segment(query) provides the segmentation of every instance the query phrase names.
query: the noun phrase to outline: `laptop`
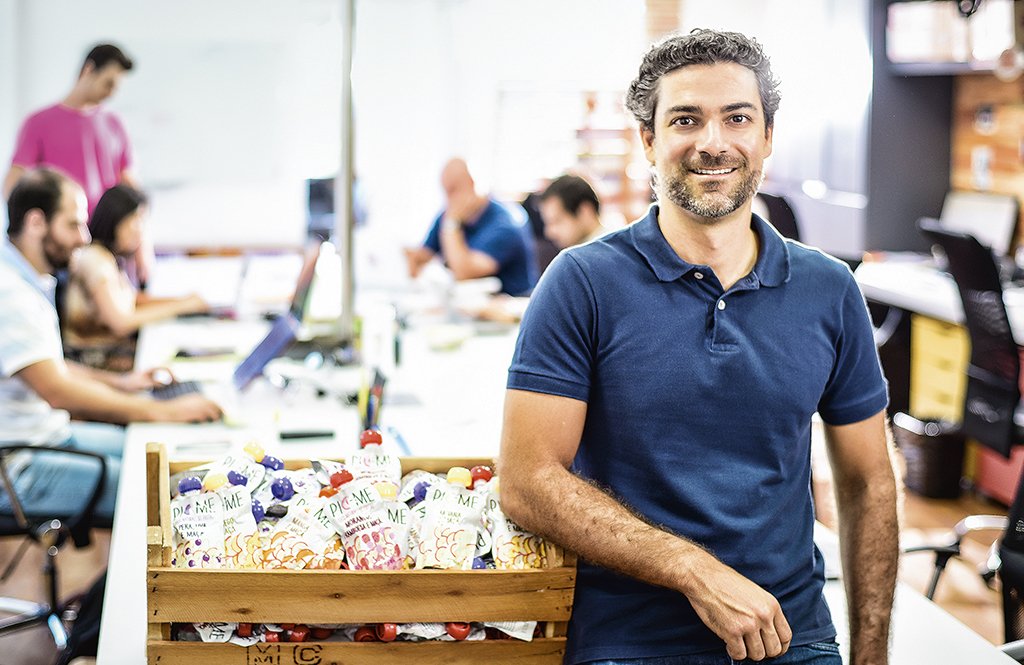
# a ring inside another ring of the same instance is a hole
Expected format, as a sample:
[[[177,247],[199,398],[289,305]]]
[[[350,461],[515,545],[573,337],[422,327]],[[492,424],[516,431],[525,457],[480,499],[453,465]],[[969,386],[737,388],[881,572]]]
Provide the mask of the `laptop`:
[[[270,330],[245,358],[237,365],[232,375],[232,384],[236,391],[242,392],[257,378],[262,375],[263,371],[269,362],[283,354],[292,343],[296,340],[301,324],[290,310],[278,317],[273,323]],[[196,381],[183,381],[153,388],[150,395],[156,399],[171,399],[186,394],[203,391],[200,383]]]
[[[306,311],[314,276],[322,245],[318,243],[307,246],[304,258],[288,308],[285,312],[276,316],[270,330],[248,355],[235,369],[232,376],[232,383],[236,391],[242,392],[257,378],[262,375],[264,369],[270,361],[284,354],[291,345],[295,343]],[[202,392],[202,385],[196,381],[182,381],[155,388],[150,392],[155,399],[172,399],[181,395],[196,392]]]

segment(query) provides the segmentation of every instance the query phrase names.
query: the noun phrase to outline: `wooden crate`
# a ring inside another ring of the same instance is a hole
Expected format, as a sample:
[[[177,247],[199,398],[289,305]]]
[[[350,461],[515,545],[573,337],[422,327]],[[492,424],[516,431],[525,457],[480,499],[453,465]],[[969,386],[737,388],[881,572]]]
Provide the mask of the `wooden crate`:
[[[349,665],[414,662],[420,665],[500,663],[545,664],[563,662],[566,624],[571,614],[576,573],[574,557],[549,543],[549,568],[518,571],[490,570],[449,571],[441,570],[387,571],[194,570],[171,568],[170,475],[202,462],[168,462],[163,444],[147,444],[147,528],[148,546],[147,597],[148,622],[147,657],[149,664],[192,665],[324,665],[335,663]],[[344,624],[464,621],[546,621],[544,637],[528,642],[517,641],[352,643],[340,642],[260,643],[250,646],[170,641],[171,622],[219,622]],[[402,458],[402,474],[416,468],[442,473],[451,467],[493,463],[489,460],[453,458]],[[308,466],[308,461],[285,461],[287,469]]]

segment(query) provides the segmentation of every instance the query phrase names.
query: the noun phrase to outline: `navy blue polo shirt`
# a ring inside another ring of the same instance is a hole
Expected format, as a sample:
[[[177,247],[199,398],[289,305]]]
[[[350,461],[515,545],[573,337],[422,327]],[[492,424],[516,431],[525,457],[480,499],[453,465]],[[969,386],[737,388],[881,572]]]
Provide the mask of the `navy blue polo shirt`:
[[[836,635],[822,594],[824,560],[813,543],[813,509],[810,491],[810,438],[812,413],[818,411],[825,422],[838,425],[862,421],[885,408],[887,397],[865,303],[847,265],[819,251],[787,240],[755,215],[751,222],[761,241],[755,268],[725,292],[710,267],[684,262],[663,238],[654,205],[646,217],[629,227],[562,253],[543,274],[524,317],[507,383],[508,388],[565,396],[588,402],[587,416],[573,471],[602,485],[648,520],[699,544],[777,598],[794,633],[792,644],[803,645]],[[723,649],[723,642],[700,621],[685,596],[580,561],[566,663],[612,658],[665,656]]]
[[[497,276],[501,282],[503,293],[515,296],[528,295],[536,282],[536,267],[532,244],[525,225],[517,224],[508,209],[491,199],[488,205],[475,222],[463,226],[467,244],[471,249],[480,251],[492,257],[499,265]],[[442,214],[436,218],[424,242],[424,246],[430,249],[436,254],[441,254],[439,233]]]

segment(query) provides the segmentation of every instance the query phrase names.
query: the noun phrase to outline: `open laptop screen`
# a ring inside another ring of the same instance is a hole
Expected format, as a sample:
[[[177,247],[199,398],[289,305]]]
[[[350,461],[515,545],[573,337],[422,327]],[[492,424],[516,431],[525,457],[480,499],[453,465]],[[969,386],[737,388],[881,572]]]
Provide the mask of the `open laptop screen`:
[[[286,312],[277,318],[267,334],[237,367],[233,374],[233,384],[236,390],[243,391],[253,380],[261,375],[265,367],[270,361],[284,353],[289,346],[295,341],[300,325],[299,320],[290,312]]]

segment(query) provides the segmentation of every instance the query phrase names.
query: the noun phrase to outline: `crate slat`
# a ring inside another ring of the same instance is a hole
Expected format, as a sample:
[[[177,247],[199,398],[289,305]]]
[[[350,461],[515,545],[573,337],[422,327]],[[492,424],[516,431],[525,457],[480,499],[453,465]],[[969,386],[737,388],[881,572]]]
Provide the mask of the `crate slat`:
[[[379,571],[187,570],[171,568],[150,569],[148,573],[148,600],[149,620],[159,622],[243,621],[247,622],[340,623],[440,621],[567,621],[571,613],[576,571],[570,567],[516,571]]]
[[[515,663],[519,665],[551,665],[562,662],[565,649],[565,639],[538,639],[531,642],[493,640],[455,643],[451,642],[433,642],[355,643],[333,642],[289,644],[273,644],[261,643],[246,648],[231,644],[209,644],[163,641],[150,641],[148,645],[150,663],[167,664],[187,663],[191,665],[328,665],[334,663],[349,665],[377,665],[399,663],[415,663],[419,665],[480,665],[484,663]]]

